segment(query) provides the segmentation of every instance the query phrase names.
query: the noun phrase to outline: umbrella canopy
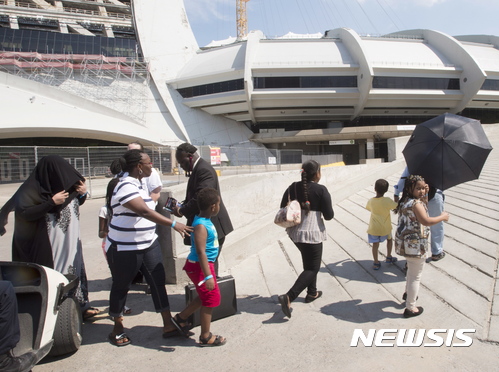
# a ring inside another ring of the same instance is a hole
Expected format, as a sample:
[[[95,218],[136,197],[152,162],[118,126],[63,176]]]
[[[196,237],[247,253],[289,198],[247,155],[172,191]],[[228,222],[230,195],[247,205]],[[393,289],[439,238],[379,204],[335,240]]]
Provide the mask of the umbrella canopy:
[[[447,113],[417,125],[403,152],[410,173],[422,176],[429,185],[444,190],[464,182],[478,178],[489,153],[492,147],[481,125],[481,121]]]

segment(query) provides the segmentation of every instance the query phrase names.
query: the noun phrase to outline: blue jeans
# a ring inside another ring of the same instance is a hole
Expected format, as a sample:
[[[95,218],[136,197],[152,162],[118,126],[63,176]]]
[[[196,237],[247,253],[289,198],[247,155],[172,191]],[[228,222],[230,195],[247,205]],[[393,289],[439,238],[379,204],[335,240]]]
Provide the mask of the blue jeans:
[[[431,248],[432,255],[437,255],[443,252],[444,228],[444,222],[438,222],[440,223],[430,226],[430,230]],[[441,190],[437,190],[434,197],[428,202],[428,212],[430,217],[436,217],[440,215],[444,210],[444,201],[445,197]]]
[[[107,252],[107,258],[112,277],[112,285],[110,295],[109,315],[113,317],[118,317],[123,315],[123,310],[132,281],[139,270],[142,272],[151,289],[151,293],[155,309],[157,313],[169,310],[170,307],[165,285],[165,272],[160,245],[159,245],[157,238],[148,249],[143,250],[123,251],[118,251],[115,245],[111,245]]]

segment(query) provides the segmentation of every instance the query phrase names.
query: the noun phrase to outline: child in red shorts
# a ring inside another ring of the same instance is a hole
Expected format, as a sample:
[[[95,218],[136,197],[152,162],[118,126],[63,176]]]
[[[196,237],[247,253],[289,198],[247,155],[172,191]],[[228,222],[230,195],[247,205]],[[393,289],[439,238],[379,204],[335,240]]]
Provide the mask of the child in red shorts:
[[[200,211],[199,215],[195,216],[192,226],[195,230],[191,234],[191,239],[192,245],[190,253],[185,264],[184,269],[191,280],[195,285],[198,297],[193,301],[182,311],[173,317],[172,321],[182,333],[188,335],[189,324],[187,320],[190,315],[200,308],[201,332],[199,339],[199,346],[221,346],[226,343],[226,339],[219,335],[213,335],[210,331],[210,327],[212,315],[212,309],[220,304],[221,298],[220,291],[216,279],[214,263],[218,255],[218,236],[215,227],[211,221],[211,217],[217,215],[220,209],[220,197],[217,191],[212,188],[204,188],[197,195],[197,200]]]

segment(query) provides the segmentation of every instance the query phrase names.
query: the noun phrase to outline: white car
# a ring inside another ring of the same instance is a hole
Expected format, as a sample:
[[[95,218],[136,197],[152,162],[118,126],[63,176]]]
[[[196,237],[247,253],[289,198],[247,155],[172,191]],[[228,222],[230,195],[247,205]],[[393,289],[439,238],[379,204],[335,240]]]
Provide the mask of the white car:
[[[77,351],[81,344],[82,315],[78,302],[72,297],[68,295],[69,291],[79,285],[77,276],[64,275],[52,269],[37,264],[20,262],[2,262],[0,264],[0,280],[10,281],[15,289],[18,305],[18,311],[20,330],[20,340],[14,350],[14,356],[20,356],[31,351],[35,356],[33,366],[47,355],[56,356],[67,354]]]

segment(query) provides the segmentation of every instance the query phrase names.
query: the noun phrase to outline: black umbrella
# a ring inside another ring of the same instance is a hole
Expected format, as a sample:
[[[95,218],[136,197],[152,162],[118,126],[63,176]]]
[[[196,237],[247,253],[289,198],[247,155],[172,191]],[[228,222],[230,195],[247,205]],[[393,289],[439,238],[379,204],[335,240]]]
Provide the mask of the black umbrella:
[[[447,113],[417,125],[403,152],[410,173],[422,176],[429,185],[444,190],[464,182],[478,178],[489,153],[493,149],[481,125],[481,121]]]

